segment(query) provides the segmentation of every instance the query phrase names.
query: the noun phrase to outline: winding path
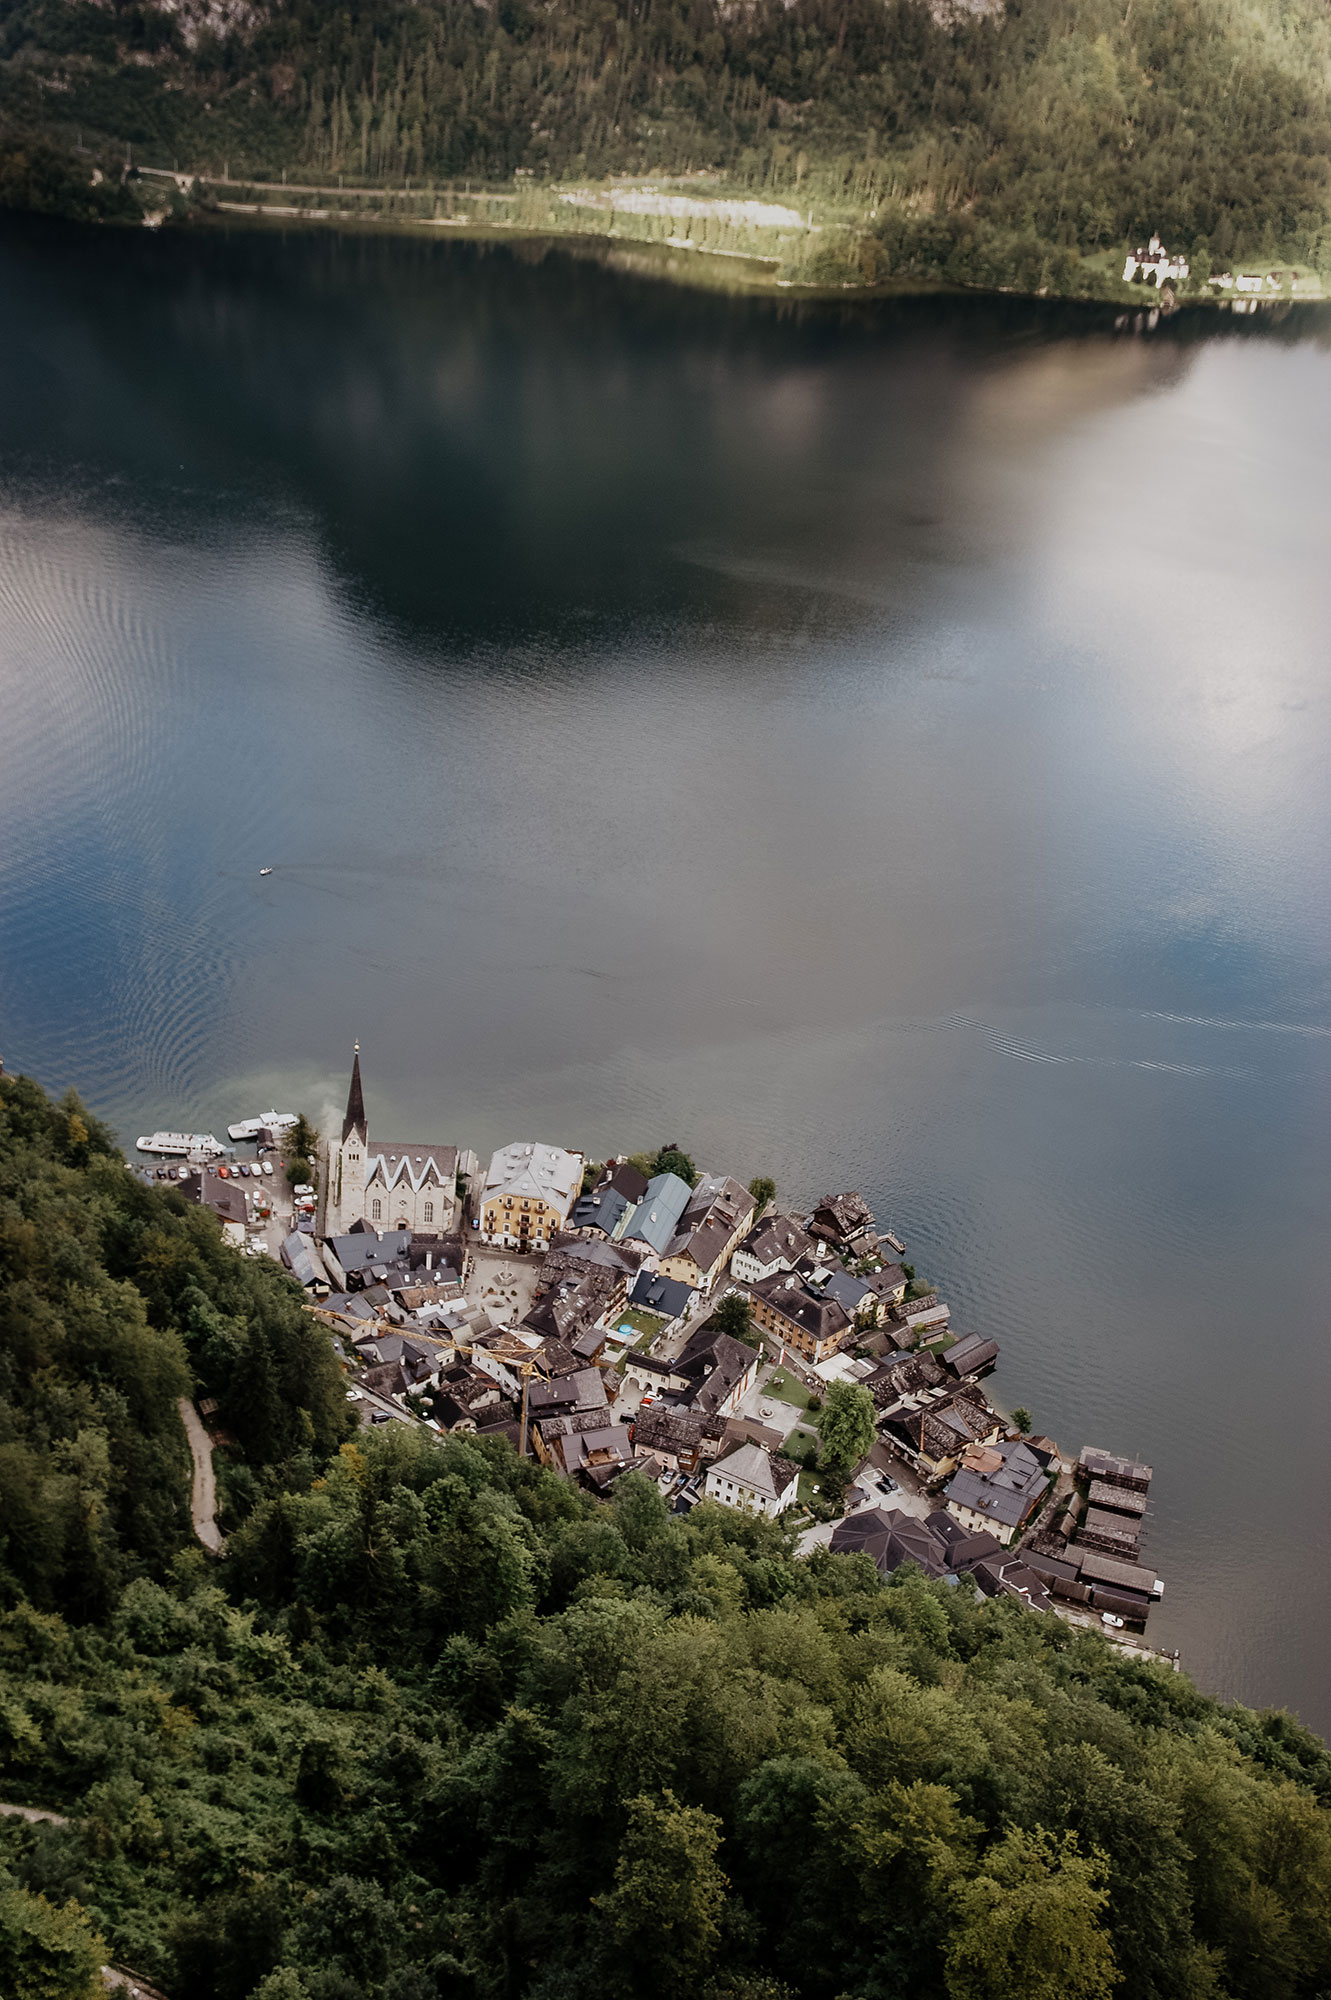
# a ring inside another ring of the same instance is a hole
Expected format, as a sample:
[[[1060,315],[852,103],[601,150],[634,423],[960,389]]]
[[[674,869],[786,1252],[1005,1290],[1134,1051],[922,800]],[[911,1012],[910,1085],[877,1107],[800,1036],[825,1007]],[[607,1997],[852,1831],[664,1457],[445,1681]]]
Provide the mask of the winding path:
[[[211,1442],[197,1411],[187,1398],[180,1398],[178,1407],[193,1459],[191,1509],[194,1532],[202,1544],[213,1553],[220,1553],[225,1542],[216,1522],[216,1491]]]
[[[14,1817],[22,1819],[30,1823],[46,1823],[64,1826],[69,1823],[66,1817],[53,1811],[9,1802],[0,1802],[0,1816]]]

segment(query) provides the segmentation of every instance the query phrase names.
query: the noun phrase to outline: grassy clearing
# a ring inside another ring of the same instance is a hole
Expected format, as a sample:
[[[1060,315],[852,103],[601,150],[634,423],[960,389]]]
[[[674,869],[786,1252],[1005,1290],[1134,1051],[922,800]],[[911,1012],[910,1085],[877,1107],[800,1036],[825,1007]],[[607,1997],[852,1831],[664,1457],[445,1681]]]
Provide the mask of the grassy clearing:
[[[636,1307],[629,1307],[620,1313],[615,1322],[615,1330],[626,1325],[631,1327],[637,1336],[633,1343],[634,1349],[644,1349],[655,1339],[666,1323],[661,1317]]]
[[[799,1381],[785,1371],[779,1369],[763,1384],[761,1392],[806,1411],[809,1406],[809,1394]]]

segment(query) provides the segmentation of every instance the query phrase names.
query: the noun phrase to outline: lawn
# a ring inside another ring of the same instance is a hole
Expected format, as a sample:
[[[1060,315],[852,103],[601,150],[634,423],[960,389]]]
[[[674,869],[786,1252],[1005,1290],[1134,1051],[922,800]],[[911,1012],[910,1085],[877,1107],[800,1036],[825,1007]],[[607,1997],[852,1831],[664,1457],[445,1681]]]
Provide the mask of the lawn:
[[[631,1326],[639,1337],[633,1342],[634,1348],[645,1348],[660,1332],[666,1323],[663,1319],[640,1308],[630,1307],[622,1311],[615,1320],[615,1330],[624,1325]]]
[[[795,1407],[807,1410],[809,1403],[809,1394],[796,1378],[779,1369],[763,1384],[760,1394],[770,1395]]]

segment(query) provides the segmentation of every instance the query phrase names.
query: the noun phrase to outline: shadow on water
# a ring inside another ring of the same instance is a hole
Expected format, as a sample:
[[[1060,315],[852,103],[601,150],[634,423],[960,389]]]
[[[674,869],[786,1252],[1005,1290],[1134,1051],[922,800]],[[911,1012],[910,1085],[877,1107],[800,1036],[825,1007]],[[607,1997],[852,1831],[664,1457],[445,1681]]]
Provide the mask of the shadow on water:
[[[977,383],[1048,349],[1081,356],[1072,394],[1029,415],[1043,427],[1082,413],[1098,395],[1137,395],[1175,379],[1201,340],[1304,337],[1309,325],[1223,324],[1215,314],[1181,313],[1142,342],[1115,337],[1112,310],[1050,301],[938,295],[834,302],[726,297],[623,273],[546,244],[511,246],[297,232],[134,236],[9,219],[0,230],[6,295],[24,308],[0,317],[1,364],[13,388],[0,412],[0,448],[40,478],[43,459],[73,456],[88,487],[80,502],[112,510],[156,509],[152,529],[185,537],[215,530],[219,491],[233,495],[227,525],[293,508],[309,520],[344,588],[375,616],[448,651],[571,639],[590,652],[659,621],[704,627],[742,607],[757,626],[804,617],[811,584],[865,529],[865,470],[877,543],[874,600],[895,589],[907,600],[930,525],[957,513],[955,445]],[[747,579],[705,553],[726,546],[737,512],[770,559]],[[792,506],[791,481],[822,483],[821,507]],[[884,544],[900,543],[895,583],[883,579]],[[1137,351],[1127,369],[1107,357],[1128,345]]]

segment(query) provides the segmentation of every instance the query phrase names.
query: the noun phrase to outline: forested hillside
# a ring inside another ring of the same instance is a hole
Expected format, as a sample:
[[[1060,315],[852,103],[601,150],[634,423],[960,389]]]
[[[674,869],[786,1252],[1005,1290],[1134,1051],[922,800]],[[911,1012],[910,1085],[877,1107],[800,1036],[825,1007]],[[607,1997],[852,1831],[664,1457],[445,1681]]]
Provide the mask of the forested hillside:
[[[66,1825],[0,1817],[0,1988],[9,2000],[90,2000],[105,1950],[160,1980],[174,2000],[620,2000],[1098,2000],[1311,2000],[1331,1983],[1331,1759],[1290,1718],[1215,1705],[1180,1676],[1115,1655],[1096,1635],[903,1572],[885,1587],[864,1557],[795,1560],[781,1526],[705,1505],[680,1522],[638,1477],[599,1502],[516,1457],[507,1443],[391,1428],[345,1442],[335,1358],[283,1275],[222,1248],[209,1218],[135,1182],[75,1100],[52,1106],[30,1083],[0,1080],[0,1796],[66,1814]],[[231,1432],[228,1552],[216,1563],[189,1540],[176,1396],[197,1382],[222,1397]]]
[[[49,206],[53,167],[34,134],[112,166],[131,144],[140,163],[296,179],[546,189],[613,176],[664,176],[703,192],[755,195],[794,206],[816,230],[768,249],[805,277],[873,280],[925,275],[1066,291],[1114,289],[1124,247],[1156,229],[1193,259],[1193,284],[1235,258],[1331,267],[1331,25],[1317,0],[1016,0],[979,15],[945,0],[769,0],[585,0],[328,4],[319,0],[182,0],[153,7],[140,0],[8,0],[0,15],[0,110],[9,128],[0,199]],[[552,226],[574,218],[558,201],[540,212]]]

